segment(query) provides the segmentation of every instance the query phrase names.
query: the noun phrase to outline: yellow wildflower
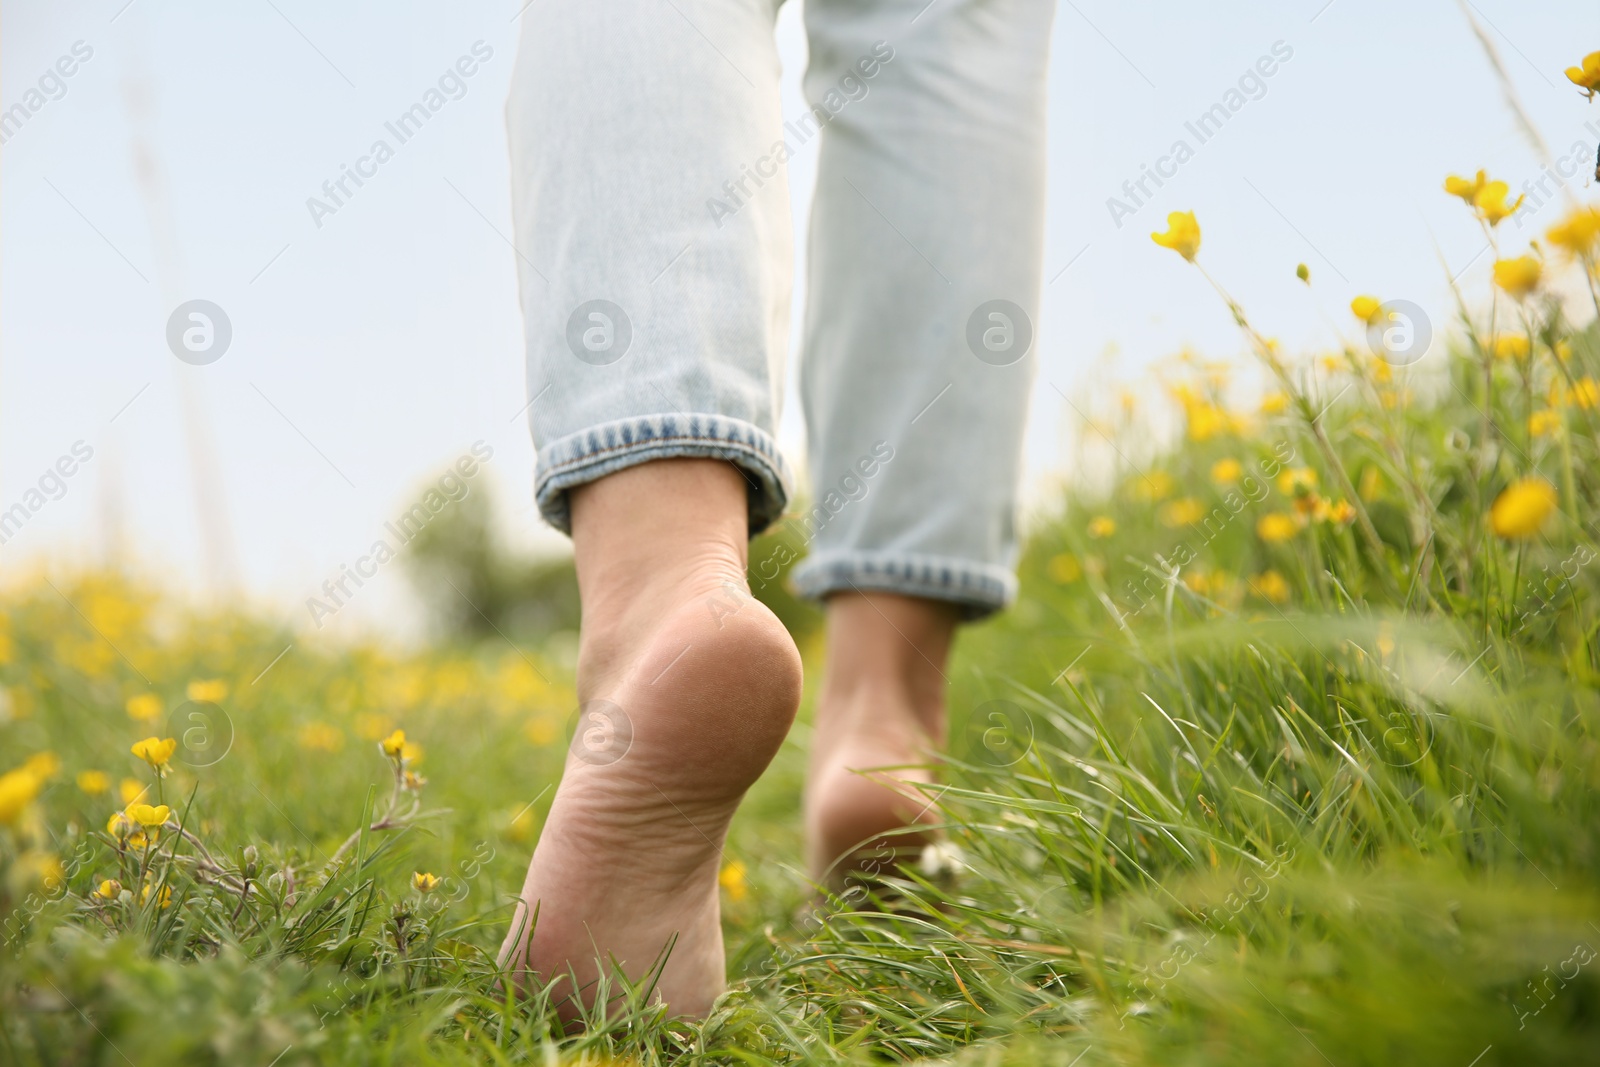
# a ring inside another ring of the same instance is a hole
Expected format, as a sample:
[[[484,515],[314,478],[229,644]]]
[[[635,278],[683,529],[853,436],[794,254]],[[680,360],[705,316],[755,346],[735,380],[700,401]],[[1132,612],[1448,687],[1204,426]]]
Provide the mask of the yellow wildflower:
[[[1171,212],[1167,218],[1168,230],[1164,233],[1152,233],[1151,237],[1158,245],[1175,251],[1188,261],[1193,261],[1198,251],[1201,241],[1201,232],[1195,216],[1192,212]]]
[[[1164,499],[1172,493],[1176,483],[1172,476],[1165,471],[1155,470],[1134,479],[1132,485],[1133,495],[1138,499],[1151,502]]]
[[[1551,243],[1561,248],[1574,258],[1595,255],[1600,249],[1600,208],[1592,206],[1575,207],[1566,217],[1546,232]]]
[[[718,879],[719,883],[727,892],[730,900],[737,903],[745,899],[747,895],[746,872],[745,863],[735,860],[723,867],[719,873]]]
[[[110,816],[106,825],[106,833],[111,836],[120,839],[129,835],[132,831],[135,824],[122,810],[115,812]]]
[[[1600,89],[1600,50],[1586,55],[1579,66],[1567,68],[1565,73],[1569,80],[1583,90],[1586,96],[1593,98]]]
[[[1257,522],[1256,531],[1261,540],[1270,543],[1282,542],[1291,539],[1298,530],[1299,525],[1292,515],[1281,512],[1273,512],[1261,517]]]
[[[1363,470],[1358,488],[1359,496],[1366,501],[1372,501],[1378,498],[1381,492],[1383,483],[1381,474],[1375,466],[1368,466]]]
[[[1243,466],[1238,460],[1231,458],[1225,458],[1214,463],[1210,472],[1211,478],[1217,483],[1226,485],[1236,483],[1243,474]]]
[[[1492,227],[1516,212],[1526,199],[1525,194],[1508,204],[1506,198],[1509,193],[1509,187],[1505,181],[1491,181],[1482,187],[1475,196],[1473,202],[1482,218]]]
[[[1087,530],[1089,537],[1096,539],[1102,539],[1112,536],[1116,530],[1116,522],[1108,516],[1101,515],[1095,517],[1089,522]]]
[[[406,744],[406,736],[403,729],[396,729],[387,737],[380,742],[380,747],[383,754],[391,758],[399,758]]]
[[[160,697],[154,693],[141,693],[128,698],[125,708],[129,717],[138,722],[152,722],[160,718],[163,711],[163,703]]]
[[[1461,199],[1470,207],[1475,207],[1475,202],[1478,194],[1488,182],[1485,171],[1480,169],[1472,180],[1453,175],[1447,177],[1444,183],[1444,188],[1446,192]]]
[[[356,716],[354,726],[356,734],[366,740],[376,742],[388,735],[393,728],[392,721],[383,715],[370,712],[364,712]]]
[[[1069,584],[1078,580],[1082,575],[1082,569],[1077,557],[1070,553],[1061,553],[1051,558],[1047,565],[1047,573],[1052,580],[1062,584]]]
[[[1382,303],[1378,298],[1368,295],[1359,295],[1352,300],[1350,306],[1352,312],[1356,317],[1369,325],[1376,323],[1380,319]]]
[[[423,872],[414,872],[411,882],[413,888],[422,893],[428,893],[434,890],[440,884],[440,879],[431,873]]]
[[[1575,404],[1581,409],[1590,410],[1600,405],[1600,384],[1592,377],[1587,376],[1575,382],[1573,387],[1566,394],[1568,402]]]
[[[1284,393],[1275,391],[1265,395],[1260,404],[1260,411],[1265,414],[1278,414],[1286,410],[1288,405],[1288,398]]]
[[[1559,412],[1552,409],[1543,409],[1533,413],[1528,421],[1530,435],[1534,437],[1541,437],[1553,434],[1562,426],[1562,418]]]
[[[186,687],[186,696],[190,701],[210,703],[218,703],[225,699],[229,691],[228,682],[218,679],[191,680]]]
[[[1501,492],[1492,505],[1490,513],[1490,527],[1497,536],[1510,540],[1528,540],[1538,534],[1556,507],[1557,495],[1555,488],[1547,480],[1534,476],[1520,479]]]
[[[1354,521],[1357,513],[1353,505],[1347,500],[1341,499],[1327,508],[1326,512],[1318,518],[1336,525],[1347,525]]]
[[[60,758],[54,753],[47,750],[35,754],[25,761],[23,769],[33,774],[41,780],[45,781],[55,776],[60,768]]]
[[[1525,255],[1511,259],[1496,260],[1493,266],[1493,282],[1499,287],[1515,298],[1523,299],[1536,289],[1541,279],[1542,271],[1542,263],[1537,258]]]
[[[344,745],[344,733],[336,727],[323,722],[311,722],[302,726],[298,734],[298,740],[301,747],[308,750],[328,752],[338,752]]]
[[[0,775],[0,825],[12,825],[16,823],[42,789],[44,781],[25,766]]]
[[[96,899],[104,901],[111,901],[117,899],[122,891],[122,887],[119,882],[113,879],[106,879],[101,882],[91,894]]]
[[[1174,528],[1191,525],[1199,521],[1206,513],[1205,507],[1198,499],[1186,497],[1171,502],[1163,506],[1160,513],[1160,520],[1164,525]]]
[[[129,820],[147,828],[164,826],[171,814],[170,806],[165,805],[154,806],[136,802],[125,809],[125,814]]]
[[[417,791],[427,784],[428,780],[424,777],[411,770],[406,770],[403,775],[403,787],[408,790]]]
[[[419,743],[408,741],[402,745],[399,755],[402,761],[413,764],[421,762],[424,754],[423,748]]]
[[[176,739],[161,739],[152,736],[136,743],[130,749],[132,754],[148,763],[158,776],[164,777],[168,770],[167,766],[176,748]]]
[[[125,778],[119,782],[119,793],[121,800],[124,805],[132,803],[143,797],[148,791],[150,787],[137,779]]]
[[[1318,483],[1318,477],[1315,470],[1307,467],[1285,469],[1278,477],[1276,484],[1280,491],[1287,495],[1296,495],[1303,491],[1308,491],[1314,488]]]
[[[97,770],[82,770],[76,776],[76,783],[79,789],[85,793],[92,796],[107,792],[110,787],[110,777],[105,772]]]
[[[1250,590],[1262,598],[1277,605],[1288,601],[1291,591],[1287,581],[1277,570],[1269,570],[1249,580]]]
[[[1500,336],[1494,340],[1492,350],[1495,357],[1501,359],[1526,359],[1531,351],[1531,345],[1529,339],[1525,336],[1516,334]]]
[[[156,894],[157,902],[160,908],[164,910],[170,906],[172,893],[170,886],[162,886]],[[148,882],[141,889],[139,901],[142,906],[150,900],[152,887]]]

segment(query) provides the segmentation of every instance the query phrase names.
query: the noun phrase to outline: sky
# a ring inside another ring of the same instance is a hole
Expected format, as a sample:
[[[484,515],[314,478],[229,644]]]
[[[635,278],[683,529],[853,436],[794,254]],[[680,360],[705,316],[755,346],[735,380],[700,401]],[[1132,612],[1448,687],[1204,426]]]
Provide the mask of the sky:
[[[31,513],[0,549],[0,584],[35,567],[88,565],[120,545],[154,574],[200,598],[247,597],[304,626],[307,598],[362,554],[448,465],[488,448],[470,481],[497,494],[507,540],[524,550],[565,550],[532,506],[533,455],[527,432],[503,107],[525,1],[469,3],[117,0],[64,4],[30,0],[6,5],[0,41],[0,109],[23,107],[0,148],[0,511],[22,502]],[[1481,292],[1492,256],[1461,204],[1440,191],[1444,175],[1485,168],[1517,189],[1543,175],[1457,0],[1232,0],[1202,5],[1146,0],[1062,0],[1053,26],[1044,284],[1037,324],[1039,374],[1026,435],[1027,500],[1038,511],[1061,482],[1085,475],[1073,443],[1112,382],[1143,382],[1178,351],[1236,360],[1243,350],[1231,319],[1199,275],[1148,239],[1170,210],[1197,211],[1207,269],[1292,353],[1335,341],[1359,292],[1415,301],[1444,329],[1451,275]],[[1600,115],[1559,73],[1600,46],[1600,6],[1589,0],[1472,0],[1470,5],[1555,158],[1587,152],[1570,187],[1589,202]],[[462,91],[331,215],[315,218],[306,204],[464,55],[476,60]],[[399,566],[385,566],[328,625],[340,633],[414,625],[417,613]],[[798,0],[789,0],[777,21],[786,112],[799,113],[805,52]],[[167,342],[175,314],[179,349],[192,300],[221,310],[231,338],[185,363]],[[788,162],[797,233],[804,233],[816,142]],[[1555,221],[1558,202],[1501,226],[1511,252]],[[779,435],[791,459],[803,457],[804,429],[792,388]],[[1216,103],[1237,105],[1203,140],[1191,126]],[[1293,276],[1300,261],[1313,272],[1309,290]]]

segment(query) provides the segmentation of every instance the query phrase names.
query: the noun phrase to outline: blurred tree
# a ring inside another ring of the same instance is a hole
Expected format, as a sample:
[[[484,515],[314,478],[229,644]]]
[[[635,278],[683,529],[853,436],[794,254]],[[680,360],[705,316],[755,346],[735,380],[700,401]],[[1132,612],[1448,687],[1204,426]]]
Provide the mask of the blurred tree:
[[[453,635],[473,639],[502,634],[541,640],[560,630],[577,630],[580,618],[576,578],[570,557],[520,557],[507,550],[495,533],[493,519],[495,508],[486,485],[478,485],[464,498],[450,504],[413,538],[405,558],[407,570],[420,595],[442,627]]]

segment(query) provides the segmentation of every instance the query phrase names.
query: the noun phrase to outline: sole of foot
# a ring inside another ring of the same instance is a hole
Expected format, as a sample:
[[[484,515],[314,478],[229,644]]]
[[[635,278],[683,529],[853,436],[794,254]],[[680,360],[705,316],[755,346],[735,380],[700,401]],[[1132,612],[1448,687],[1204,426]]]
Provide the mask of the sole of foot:
[[[620,971],[633,983],[648,975],[671,943],[671,951],[655,978],[652,997],[665,1002],[674,1015],[703,1016],[726,985],[718,881],[727,826],[746,790],[762,773],[788,733],[801,693],[801,664],[794,643],[779,620],[723,568],[676,582],[666,603],[642,590],[639,601],[655,619],[643,626],[634,612],[621,645],[605,643],[603,678],[587,689],[580,676],[581,709],[563,776],[530,866],[515,924],[502,951],[502,965],[537,982],[555,984],[551,994],[569,1021],[595,1007],[600,983]],[[584,640],[604,644],[605,636],[586,633]],[[609,1002],[621,993],[614,983],[605,995]]]

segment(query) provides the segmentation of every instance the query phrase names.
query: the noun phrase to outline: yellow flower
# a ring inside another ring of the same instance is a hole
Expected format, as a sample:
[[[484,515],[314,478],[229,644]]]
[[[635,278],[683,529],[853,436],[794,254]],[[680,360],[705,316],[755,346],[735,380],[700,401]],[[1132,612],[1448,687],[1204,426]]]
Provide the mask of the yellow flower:
[[[218,703],[228,696],[229,688],[227,682],[219,679],[191,680],[186,687],[186,696],[190,701],[210,703]]]
[[[125,706],[128,716],[138,722],[152,722],[159,718],[163,711],[163,703],[160,697],[154,693],[142,693],[130,697],[127,701]]]
[[[1574,208],[1568,216],[1547,231],[1547,236],[1551,243],[1561,248],[1574,258],[1595,254],[1600,243],[1600,208],[1592,206]]]
[[[427,784],[428,779],[410,770],[406,770],[403,775],[403,788],[410,790],[417,791]]]
[[[1076,557],[1070,553],[1062,553],[1051,558],[1047,565],[1047,573],[1052,580],[1062,584],[1069,584],[1078,580],[1082,575],[1081,565]]]
[[[1315,470],[1306,467],[1285,469],[1277,478],[1276,484],[1280,491],[1287,495],[1297,495],[1303,491],[1311,491],[1318,483],[1318,478]]]
[[[149,786],[136,779],[130,778],[123,778],[119,784],[119,795],[124,805],[132,803],[138,800],[148,792]]]
[[[1173,250],[1189,261],[1193,261],[1200,247],[1201,232],[1193,212],[1173,212],[1168,215],[1168,230],[1164,233],[1152,233],[1152,239],[1159,245]]]
[[[1163,506],[1160,513],[1160,520],[1164,525],[1174,528],[1191,525],[1199,521],[1206,513],[1205,506],[1195,498],[1186,497],[1171,502]]]
[[[12,825],[16,823],[42,789],[44,781],[25,766],[0,775],[0,825]]]
[[[1529,339],[1525,336],[1516,334],[1499,336],[1493,344],[1493,353],[1496,358],[1503,359],[1526,359],[1530,353],[1531,347]]]
[[[745,863],[735,860],[723,867],[718,877],[719,884],[726,890],[730,899],[734,902],[740,902],[747,897],[746,868]]]
[[[411,882],[413,888],[422,893],[428,893],[432,891],[439,885],[440,879],[431,873],[423,872],[414,872]]]
[[[1362,473],[1358,489],[1359,494],[1363,500],[1370,501],[1377,499],[1382,489],[1382,475],[1375,466],[1367,466]]]
[[[338,752],[344,745],[344,734],[338,728],[324,722],[313,722],[303,725],[299,732],[298,739],[301,747],[310,750],[328,752]]]
[[[99,884],[91,895],[96,899],[104,901],[114,900],[120,895],[122,888],[119,882],[113,879],[106,879]]]
[[[1323,517],[1324,521],[1330,522],[1337,525],[1347,525],[1354,521],[1357,513],[1353,505],[1347,500],[1342,499],[1330,506]]]
[[[162,886],[156,894],[158,905],[163,910],[169,907],[171,902],[172,891],[169,886]],[[150,900],[152,886],[147,883],[142,887],[139,899],[141,905],[145,904]]]
[[[1226,433],[1232,423],[1227,413],[1215,405],[1207,403],[1198,403],[1186,407],[1187,434],[1190,440],[1205,441],[1220,433]]]
[[[105,772],[97,770],[85,770],[78,773],[76,777],[76,783],[81,791],[92,796],[107,792],[110,787],[110,778]]]
[[[30,757],[23,765],[23,769],[33,774],[41,780],[45,781],[55,776],[60,768],[60,759],[52,751],[42,751]]]
[[[1447,193],[1460,198],[1470,207],[1475,207],[1475,202],[1478,194],[1487,183],[1486,171],[1480,169],[1474,179],[1467,179],[1452,175],[1447,177],[1444,183],[1444,188]]]
[[[1190,591],[1202,596],[1208,594],[1213,587],[1211,579],[1203,569],[1192,569],[1183,576],[1183,583]]]
[[[1525,477],[1511,484],[1494,501],[1490,513],[1490,527],[1497,536],[1510,540],[1528,540],[1538,534],[1556,507],[1558,493],[1549,482],[1539,477]]]
[[[403,729],[396,729],[387,737],[380,742],[380,747],[383,754],[391,758],[398,758],[406,744],[406,737]]]
[[[1231,458],[1226,458],[1216,462],[1211,468],[1210,475],[1214,482],[1225,485],[1236,483],[1243,474],[1243,466],[1238,460]]]
[[[1352,313],[1359,319],[1370,325],[1378,321],[1380,317],[1382,304],[1378,298],[1368,295],[1359,295],[1352,300],[1350,305]]]
[[[134,824],[123,811],[118,810],[110,816],[106,825],[106,834],[119,839],[125,837],[133,830]]]
[[[1490,181],[1479,190],[1472,201],[1482,217],[1492,228],[1505,218],[1515,213],[1525,200],[1525,195],[1518,196],[1516,200],[1507,205],[1506,200],[1510,188],[1504,181]]]
[[[160,776],[166,776],[167,766],[176,748],[176,740],[171,738],[165,739],[151,737],[135,743],[130,750],[132,754],[146,762]]]
[[[1568,401],[1575,404],[1582,409],[1589,410],[1600,404],[1600,385],[1594,378],[1586,376],[1574,383],[1573,388],[1566,393]]]
[[[1568,79],[1584,91],[1586,96],[1592,98],[1600,89],[1600,50],[1586,55],[1579,66],[1567,68],[1565,72]]]
[[[1157,470],[1139,476],[1132,483],[1133,495],[1138,499],[1151,502],[1163,499],[1170,495],[1176,486],[1172,476],[1165,471]]]
[[[1552,409],[1543,409],[1532,414],[1528,421],[1530,436],[1539,437],[1553,434],[1562,426],[1562,418],[1559,412]]]
[[[1263,541],[1270,543],[1286,541],[1292,538],[1298,530],[1299,525],[1293,516],[1282,512],[1273,512],[1261,517],[1256,526],[1256,532]]]
[[[1253,593],[1275,604],[1285,603],[1289,599],[1291,590],[1285,578],[1275,570],[1269,570],[1251,579],[1249,584]]]
[[[164,826],[170,816],[171,810],[169,806],[163,805],[154,806],[136,802],[125,809],[125,814],[129,820],[147,828]]]
[[[1260,404],[1260,411],[1265,414],[1278,414],[1286,410],[1288,405],[1288,398],[1283,392],[1272,392],[1265,395]]]
[[[1095,516],[1088,524],[1087,532],[1090,537],[1096,539],[1102,539],[1112,536],[1116,530],[1116,522],[1108,516]]]
[[[419,743],[408,741],[402,745],[399,753],[400,759],[404,762],[414,764],[422,761],[424,754],[423,748]]]
[[[1493,282],[1512,296],[1518,299],[1524,298],[1536,289],[1541,279],[1542,265],[1538,259],[1531,256],[1523,256],[1512,259],[1496,260],[1493,266]]]

